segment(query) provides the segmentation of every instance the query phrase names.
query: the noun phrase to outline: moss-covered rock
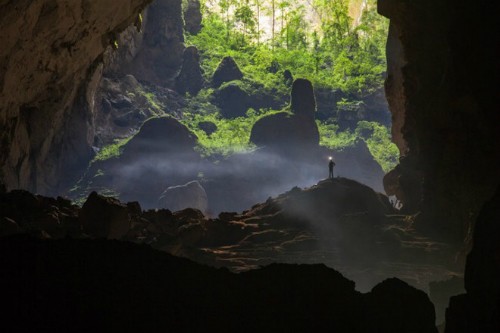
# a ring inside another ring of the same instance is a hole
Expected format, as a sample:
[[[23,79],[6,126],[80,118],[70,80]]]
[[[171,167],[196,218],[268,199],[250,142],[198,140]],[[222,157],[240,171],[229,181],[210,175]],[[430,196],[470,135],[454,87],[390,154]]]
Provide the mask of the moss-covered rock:
[[[223,83],[228,82],[235,80],[239,80],[243,78],[243,74],[235,61],[232,57],[228,56],[224,58],[218,66],[213,75],[212,80],[214,87],[220,87]]]

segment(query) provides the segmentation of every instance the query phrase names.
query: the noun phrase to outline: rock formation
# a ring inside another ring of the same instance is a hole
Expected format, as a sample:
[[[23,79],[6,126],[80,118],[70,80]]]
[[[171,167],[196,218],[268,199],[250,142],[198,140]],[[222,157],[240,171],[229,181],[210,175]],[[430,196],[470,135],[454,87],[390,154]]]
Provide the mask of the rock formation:
[[[377,326],[379,332],[431,332],[438,333],[434,323],[435,319],[434,308],[427,295],[422,291],[411,287],[399,279],[392,278],[386,280],[375,286],[367,296],[368,303],[368,307],[372,309],[368,315],[370,319],[368,322],[380,322]],[[409,299],[413,299],[411,303],[405,301]]]
[[[179,211],[187,208],[191,208],[199,210],[203,213],[206,213],[208,208],[208,200],[207,195],[204,189],[198,181],[192,181],[182,185],[168,187],[162,194],[159,200],[160,207],[163,207],[173,211]]]
[[[192,95],[196,95],[203,87],[203,77],[200,65],[200,60],[198,50],[195,46],[190,46],[184,50],[183,57],[183,62],[181,70],[179,74],[176,79],[176,87],[178,92],[182,94],[188,93]]]
[[[466,294],[455,296],[450,299],[449,307],[446,312],[446,333],[500,332],[500,226],[498,222],[500,218],[500,187],[498,187],[496,193],[483,207],[478,217],[474,232],[473,247],[467,258],[465,273],[465,284]]]
[[[216,88],[220,87],[223,83],[228,82],[235,80],[239,80],[243,78],[243,74],[239,68],[237,64],[232,57],[228,56],[224,57],[214,73],[212,79],[212,83]]]
[[[2,46],[0,53],[0,125],[1,130],[0,159],[3,180],[9,188],[28,188],[38,192],[48,193],[56,190],[60,184],[74,179],[75,174],[89,159],[92,153],[90,146],[93,140],[91,112],[95,90],[102,73],[102,55],[118,33],[133,24],[139,14],[151,0],[129,0],[119,3],[112,1],[85,2],[79,1],[72,2],[37,0],[39,1],[7,2],[0,3],[0,26]]]
[[[140,130],[127,144],[124,149],[124,158],[136,158],[141,155],[167,154],[176,152],[189,154],[193,149],[197,142],[197,137],[187,128],[174,118],[168,117],[162,117],[158,118],[151,118],[142,125]]]
[[[175,86],[175,77],[181,67],[183,60],[184,44],[182,10],[182,0],[155,0],[148,9],[144,16],[142,39],[138,47],[131,45],[132,49],[127,50],[125,54],[125,58],[119,57],[116,61],[118,64],[114,66],[119,70],[111,73],[112,75],[121,74],[132,74],[139,80],[153,83],[157,85],[172,88]],[[123,47],[128,48],[126,44]],[[130,54],[133,56],[126,56]]]
[[[498,34],[498,27],[491,15],[495,10],[495,4],[484,0],[480,3],[437,1],[410,2],[394,0],[379,0],[378,9],[381,14],[391,19],[387,47],[388,71],[386,92],[393,118],[393,138],[409,165],[401,171],[420,175],[419,182],[400,190],[405,193],[404,203],[421,210],[417,224],[420,229],[435,233],[446,239],[470,244],[473,224],[482,205],[493,193],[500,180],[498,165],[500,158],[498,124],[500,120],[498,111],[499,95],[495,88],[499,70],[497,65],[498,52],[491,44]],[[410,197],[412,192],[421,192],[422,196]]]
[[[27,237],[8,238],[0,243],[0,265],[7,274],[0,274],[1,304],[5,318],[3,328],[8,331],[73,331],[76,325],[82,331],[108,330],[129,331],[221,332],[264,332],[268,331],[321,332],[330,331],[351,333],[388,332],[404,332],[434,333],[430,302],[420,293],[396,280],[383,284],[370,293],[362,294],[354,290],[354,283],[334,270],[321,265],[294,265],[274,264],[254,271],[238,274],[201,265],[154,250],[149,247],[122,242],[99,240],[70,240],[42,241]],[[385,295],[396,302],[383,308],[388,311],[379,317],[378,308],[369,303],[371,299],[385,299]],[[417,322],[419,331],[407,326]],[[397,293],[386,286],[397,286]]]
[[[293,82],[290,104],[291,114],[286,112],[282,112],[261,118],[254,125],[251,132],[250,141],[259,146],[284,148],[287,151],[300,150],[305,147],[311,148],[319,146],[319,133],[314,118],[316,106],[313,87],[310,81],[303,79],[298,79]]]
[[[227,118],[233,118],[245,116],[246,113],[251,103],[251,98],[248,92],[244,90],[238,82],[239,81],[233,81],[225,84],[214,92],[213,97],[213,103],[219,107],[221,115]]]
[[[130,231],[131,223],[128,209],[126,205],[122,204],[116,199],[99,195],[95,192],[92,192],[80,211],[79,218],[81,224],[84,232],[95,237],[102,237],[110,239],[121,239]]]
[[[184,10],[184,19],[185,23],[184,27],[186,31],[192,35],[195,35],[199,33],[202,27],[201,23],[202,21],[201,6],[199,0],[188,0],[186,8]]]
[[[79,238],[106,238],[151,245],[155,248],[175,255],[187,257],[198,262],[215,266],[223,266],[235,271],[247,270],[278,261],[294,263],[308,263],[321,261],[340,270],[358,282],[358,290],[368,291],[376,282],[395,275],[404,276],[406,282],[424,289],[430,281],[448,278],[448,273],[443,273],[443,265],[447,265],[454,252],[442,244],[436,243],[419,235],[404,218],[398,217],[386,197],[361,184],[345,178],[335,178],[303,190],[297,188],[265,201],[241,213],[222,213],[217,217],[205,217],[201,211],[190,208],[175,212],[165,209],[153,209],[144,211],[137,202],[122,203],[115,199],[91,193],[81,208],[62,198],[53,199],[35,195],[19,190],[0,195],[0,231],[4,237],[10,234],[29,234],[42,239]],[[171,200],[188,193],[184,201],[193,199],[206,206],[206,196],[196,183],[182,188],[172,189],[165,199],[174,204],[180,203]],[[154,169],[140,175],[151,177],[152,181],[147,184],[147,191],[139,187],[134,190],[133,197],[138,193],[147,196],[149,192],[158,193],[156,187],[162,186],[161,174]],[[129,190],[138,185],[130,181],[124,189]],[[426,268],[419,271],[419,264]],[[93,178],[97,183],[100,177]]]

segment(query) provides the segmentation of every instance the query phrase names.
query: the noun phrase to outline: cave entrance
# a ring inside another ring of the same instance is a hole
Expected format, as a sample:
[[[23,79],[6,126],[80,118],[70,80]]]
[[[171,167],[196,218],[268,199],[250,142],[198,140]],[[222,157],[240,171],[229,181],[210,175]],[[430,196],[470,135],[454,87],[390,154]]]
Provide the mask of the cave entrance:
[[[193,205],[214,216],[222,211],[240,211],[296,186],[308,187],[327,177],[329,156],[335,160],[334,175],[357,180],[383,193],[382,177],[397,164],[398,150],[390,139],[391,119],[383,88],[386,67],[385,48],[389,21],[376,13],[376,0],[350,1],[278,1],[271,0],[241,3],[221,1],[154,2],[140,17],[140,28],[131,27],[113,40],[107,55],[108,61],[97,95],[96,135],[93,144],[96,154],[87,173],[73,189],[72,196],[84,200],[93,189],[125,200],[138,200],[147,208],[170,206],[175,209]],[[166,188],[197,182],[193,200],[175,199],[172,203]],[[313,87],[313,98],[308,98],[308,84],[297,85],[296,94],[291,98],[292,87],[297,79],[306,79]],[[166,121],[161,125],[152,123],[163,121],[150,118],[169,116],[179,122]],[[152,132],[136,135],[144,122],[152,122],[142,128]],[[171,14],[182,10],[184,21]]]

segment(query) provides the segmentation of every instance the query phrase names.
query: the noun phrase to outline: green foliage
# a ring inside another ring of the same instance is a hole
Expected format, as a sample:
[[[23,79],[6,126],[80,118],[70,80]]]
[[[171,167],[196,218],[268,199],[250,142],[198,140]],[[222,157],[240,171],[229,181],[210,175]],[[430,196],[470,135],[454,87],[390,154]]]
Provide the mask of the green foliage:
[[[223,56],[232,56],[246,77],[237,83],[243,90],[265,92],[283,99],[289,94],[290,88],[283,80],[283,71],[289,69],[295,77],[310,79],[316,88],[339,89],[350,97],[339,102],[336,109],[347,111],[358,109],[364,96],[383,87],[384,73],[386,68],[385,45],[389,21],[376,13],[376,0],[368,0],[366,8],[358,0],[354,5],[353,0],[313,0],[307,1],[273,0],[221,0],[216,7],[202,1],[203,19],[203,29],[196,36],[186,35],[186,44],[197,46],[200,51],[204,74],[209,81]],[[204,89],[195,97],[189,99],[183,122],[199,137],[200,149],[205,155],[226,155],[253,149],[249,142],[251,127],[259,117],[274,111],[266,110],[249,110],[246,117],[226,119],[220,117],[217,109],[210,100],[213,89]],[[325,122],[317,121],[321,139],[319,144],[333,149],[341,150],[351,146],[361,139],[365,141],[371,153],[386,172],[397,163],[398,151],[395,145],[391,143],[389,130],[382,125],[372,122],[360,121],[355,131],[340,131],[335,118]],[[210,121],[216,124],[218,130],[209,136],[199,128],[198,124],[203,121]],[[313,7],[318,23],[308,22],[305,5]],[[363,11],[358,10],[356,21],[349,16],[349,6],[353,5]],[[271,22],[272,31],[265,34],[262,28],[266,20]]]
[[[318,127],[320,134],[320,145],[337,150],[342,150],[355,144],[357,140],[361,139],[365,141],[371,154],[374,158],[381,166],[385,173],[395,167],[398,161],[399,153],[397,146],[391,142],[390,130],[386,127],[375,122],[360,121],[355,131],[339,131],[339,126],[335,124],[330,124],[317,121]]]
[[[223,118],[217,113],[185,113],[181,122],[197,135],[199,144],[198,150],[205,156],[219,156],[226,157],[232,154],[250,151],[256,147],[249,141],[252,127],[257,120],[264,116],[279,112],[274,110],[261,110],[257,111],[249,108],[245,117],[240,117],[232,119]],[[213,133],[209,135],[199,128],[199,123],[206,121],[212,122],[217,126],[217,130]]]
[[[279,90],[284,89],[280,75],[285,68],[291,70],[294,76],[310,79],[316,87],[338,88],[349,94],[363,95],[383,86],[385,66],[385,41],[388,29],[388,20],[377,14],[375,0],[370,0],[367,7],[363,12],[358,25],[354,25],[348,13],[348,0],[319,0],[309,1],[318,17],[320,27],[311,25],[306,20],[304,1],[241,1],[224,0],[218,2],[220,11],[210,10],[209,6],[204,6],[202,31],[195,36],[186,36],[187,44],[196,45],[202,54],[202,66],[207,77],[211,77],[221,59],[225,56],[232,56],[239,65],[246,76],[266,86],[272,85]],[[274,29],[271,38],[264,41],[260,29],[261,24],[266,16],[274,22]],[[280,73],[272,74],[268,70],[273,62],[280,65]]]
[[[339,131],[339,126],[336,124],[322,122],[318,120],[315,122],[317,123],[320,136],[320,145],[332,149],[339,151],[352,146],[356,143],[357,138],[355,134],[350,131]]]
[[[118,157],[120,156],[124,146],[128,143],[132,137],[133,136],[123,139],[117,139],[116,138],[115,143],[102,147],[96,155],[93,160],[93,162],[98,161],[104,161],[108,159]]]
[[[398,162],[399,155],[399,151],[396,145],[391,140],[390,130],[386,127],[375,122],[360,121],[356,130],[356,135],[364,139],[371,153],[375,159],[381,166],[385,173],[394,168]]]

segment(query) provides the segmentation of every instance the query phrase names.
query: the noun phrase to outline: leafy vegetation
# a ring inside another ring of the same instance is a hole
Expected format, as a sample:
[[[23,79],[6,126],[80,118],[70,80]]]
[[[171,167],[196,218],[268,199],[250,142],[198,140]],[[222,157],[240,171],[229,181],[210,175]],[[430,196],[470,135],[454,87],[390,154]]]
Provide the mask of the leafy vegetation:
[[[316,87],[334,87],[348,93],[365,94],[381,86],[386,65],[385,60],[385,43],[388,27],[388,21],[376,13],[374,0],[366,0],[366,7],[355,21],[349,15],[349,0],[314,0],[310,1],[262,0],[237,1],[233,0],[203,1],[203,30],[195,36],[186,36],[187,43],[198,47],[202,55],[202,66],[208,78],[212,75],[222,57],[228,55],[234,58],[246,74],[256,81],[282,89],[286,89],[274,73],[277,70],[290,69],[296,77],[302,77],[311,80]],[[270,27],[262,27],[271,20]],[[363,6],[357,1],[357,7]]]
[[[386,65],[385,58],[385,45],[389,21],[376,13],[376,0],[247,0],[243,1],[229,0],[202,0],[203,28],[197,35],[186,35],[186,44],[197,46],[201,55],[201,66],[208,82],[224,56],[233,57],[246,77],[239,84],[245,92],[257,89],[286,99],[291,89],[283,79],[283,71],[289,70],[297,77],[307,78],[312,81],[316,89],[341,90],[345,97],[332,107],[338,110],[355,112],[362,102],[363,97],[382,87]],[[277,111],[249,109],[247,116],[228,120],[219,115],[218,108],[211,103],[212,88],[205,88],[198,95],[190,97],[182,122],[198,135],[201,152],[205,155],[226,155],[255,148],[249,143],[250,131],[256,120],[265,115]],[[334,113],[330,119],[317,122],[321,137],[320,144],[339,151],[355,144],[357,140],[364,140],[372,154],[386,172],[397,163],[398,150],[390,140],[389,128],[375,122],[360,121],[355,130],[341,130]],[[218,129],[209,135],[199,128],[199,122],[213,122]]]
[[[316,89],[339,90],[345,95],[332,109],[355,112],[366,95],[382,87],[386,65],[385,60],[385,44],[388,27],[388,21],[377,14],[375,0],[218,0],[202,0],[203,28],[197,35],[186,35],[186,44],[197,46],[201,55],[201,64],[206,80],[209,81],[223,57],[232,56],[246,77],[236,83],[245,92],[264,92],[279,99],[287,100],[291,88],[283,79],[283,71],[290,70],[297,77],[307,78],[312,81]],[[227,119],[221,116],[218,107],[213,104],[214,88],[206,87],[195,96],[186,96],[187,103],[180,121],[199,137],[199,150],[205,156],[225,157],[238,152],[249,151],[255,148],[249,141],[252,126],[261,117],[279,111],[267,109],[249,109],[245,117]],[[336,115],[332,112],[331,118],[317,122],[320,133],[320,144],[329,148],[341,150],[354,145],[357,140],[364,140],[373,156],[386,172],[395,165],[398,155],[397,147],[390,142],[389,128],[375,122],[360,121],[354,130],[341,130]],[[100,150],[93,161],[101,161],[118,156],[129,139],[118,140]],[[148,89],[142,89],[138,93],[143,95],[153,114],[160,115],[166,107],[154,92]],[[212,122],[218,129],[209,135],[198,126],[203,122]]]
[[[250,108],[247,113],[246,117],[239,117],[232,119],[228,119],[221,117],[218,113],[206,114],[184,114],[184,118],[180,121],[184,124],[193,132],[197,135],[199,142],[199,149],[203,156],[219,156],[226,157],[232,154],[246,151],[250,151],[256,147],[249,142],[251,130],[254,123],[262,117],[268,115],[278,112],[273,110],[264,110],[256,111]],[[216,125],[217,129],[214,133],[207,135],[206,131],[201,130],[199,124],[207,121]]]
[[[123,148],[126,144],[132,137],[133,136],[123,139],[117,139],[116,138],[115,143],[102,147],[99,151],[94,158],[92,162],[99,161],[103,161],[111,158],[118,157],[119,157],[123,149]]]

